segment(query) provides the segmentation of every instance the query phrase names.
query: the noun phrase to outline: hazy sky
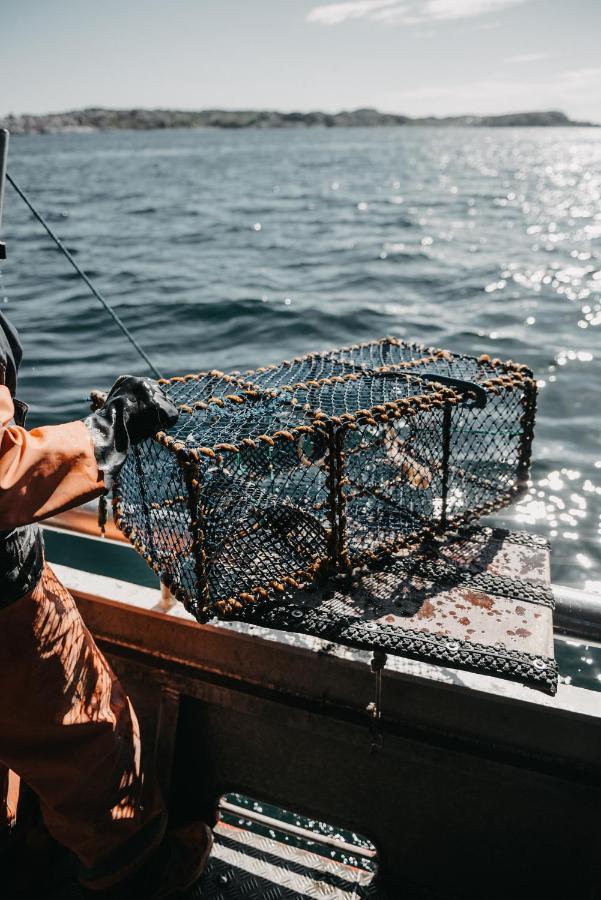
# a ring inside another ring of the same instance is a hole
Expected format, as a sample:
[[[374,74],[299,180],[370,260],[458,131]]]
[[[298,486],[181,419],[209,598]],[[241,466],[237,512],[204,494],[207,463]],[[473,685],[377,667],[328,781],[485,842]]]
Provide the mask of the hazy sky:
[[[0,113],[59,111],[87,106],[132,107],[325,109],[374,106],[383,110],[413,114],[497,113],[520,110],[558,108],[575,117],[601,121],[601,0],[346,0],[340,3],[303,0],[0,0]]]

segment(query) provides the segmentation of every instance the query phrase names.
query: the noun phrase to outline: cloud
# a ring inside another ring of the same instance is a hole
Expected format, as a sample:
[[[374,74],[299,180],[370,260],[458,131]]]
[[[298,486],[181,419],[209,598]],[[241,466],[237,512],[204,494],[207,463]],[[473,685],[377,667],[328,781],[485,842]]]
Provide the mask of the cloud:
[[[428,0],[423,4],[423,13],[427,18],[439,20],[460,19],[483,15],[521,4],[527,0]]]
[[[348,2],[332,3],[315,7],[309,11],[306,21],[329,25],[339,24],[350,19],[367,18],[373,18],[376,13],[386,7],[399,6],[397,0],[348,0]]]
[[[525,64],[546,59],[550,56],[545,53],[538,53],[534,52],[532,53],[528,53],[520,54],[506,58],[504,61],[511,64]]]
[[[403,0],[347,0],[347,2],[329,3],[313,7],[307,14],[307,21],[325,25],[336,25],[352,19],[365,19],[388,24],[398,24],[409,25],[427,22],[457,20],[481,16],[525,3],[530,0]]]

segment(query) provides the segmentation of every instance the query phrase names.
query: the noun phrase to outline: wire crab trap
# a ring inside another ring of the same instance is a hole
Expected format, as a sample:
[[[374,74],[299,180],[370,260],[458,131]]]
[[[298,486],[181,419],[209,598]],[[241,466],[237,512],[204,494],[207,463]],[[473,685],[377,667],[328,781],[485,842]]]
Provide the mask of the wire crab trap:
[[[536,387],[530,371],[524,366],[483,356],[478,359],[388,339],[306,356],[243,373],[210,372],[163,380],[162,387],[182,412],[176,427],[137,447],[123,468],[114,494],[114,519],[160,577],[200,622],[216,616],[236,616],[250,603],[277,599],[286,591],[382,559],[508,504],[526,484],[533,430]]]

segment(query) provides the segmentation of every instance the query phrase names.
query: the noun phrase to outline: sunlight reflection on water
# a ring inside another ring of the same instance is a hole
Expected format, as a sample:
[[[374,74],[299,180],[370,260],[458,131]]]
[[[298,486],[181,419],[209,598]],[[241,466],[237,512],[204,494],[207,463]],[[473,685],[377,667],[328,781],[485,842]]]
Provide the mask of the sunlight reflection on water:
[[[537,531],[552,540],[552,580],[601,592],[601,431],[599,427],[601,284],[601,131],[595,129],[453,129],[397,128],[275,131],[182,131],[14,137],[10,166],[113,302],[152,357],[169,373],[270,363],[291,355],[391,333],[464,352],[513,358],[534,368],[540,390],[531,484],[526,498],[495,521]],[[26,356],[20,393],[32,404],[33,423],[81,417],[90,387],[107,387],[117,373],[139,370],[141,365],[10,192],[5,210],[9,256],[0,285],[0,300],[24,335]]]

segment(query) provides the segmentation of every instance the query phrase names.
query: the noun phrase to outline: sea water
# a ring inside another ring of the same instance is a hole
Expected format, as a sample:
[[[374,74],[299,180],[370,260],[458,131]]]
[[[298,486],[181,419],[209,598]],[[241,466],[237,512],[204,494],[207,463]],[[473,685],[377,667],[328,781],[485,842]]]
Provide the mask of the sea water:
[[[601,593],[601,129],[403,128],[123,132],[12,137],[9,167],[165,375],[211,368],[250,367],[302,353],[389,334],[463,352],[510,358],[533,367],[540,387],[530,491],[520,503],[495,518],[496,523],[544,534],[552,543],[552,578],[557,582]],[[0,278],[0,307],[19,328],[26,348],[19,393],[30,403],[32,424],[64,422],[85,415],[90,388],[108,388],[117,374],[145,372],[145,365],[7,185],[3,236],[9,253]],[[576,647],[572,668],[595,681],[601,673],[587,651]]]

